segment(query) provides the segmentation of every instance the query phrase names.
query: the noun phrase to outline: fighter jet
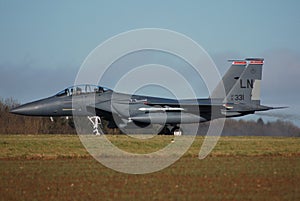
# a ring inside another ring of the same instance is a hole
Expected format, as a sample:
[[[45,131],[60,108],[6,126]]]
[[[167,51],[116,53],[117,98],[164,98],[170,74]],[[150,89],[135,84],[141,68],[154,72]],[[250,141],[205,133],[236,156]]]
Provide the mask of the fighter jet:
[[[87,84],[69,87],[61,91],[54,96],[25,104],[12,109],[11,113],[23,115],[52,117],[57,116],[70,116],[74,115],[85,116],[92,122],[95,134],[99,134],[98,126],[103,119],[107,120],[110,128],[119,127],[125,127],[134,124],[142,128],[150,124],[157,124],[167,128],[172,133],[176,135],[181,135],[182,131],[179,125],[185,124],[205,122],[220,118],[226,118],[243,116],[253,114],[257,111],[264,111],[277,108],[260,105],[260,85],[262,78],[262,67],[265,59],[260,58],[247,58],[243,60],[230,60],[232,64],[212,93],[208,98],[202,99],[187,99],[179,100],[167,98],[128,94],[117,92],[105,87]],[[225,89],[225,94],[219,92]]]

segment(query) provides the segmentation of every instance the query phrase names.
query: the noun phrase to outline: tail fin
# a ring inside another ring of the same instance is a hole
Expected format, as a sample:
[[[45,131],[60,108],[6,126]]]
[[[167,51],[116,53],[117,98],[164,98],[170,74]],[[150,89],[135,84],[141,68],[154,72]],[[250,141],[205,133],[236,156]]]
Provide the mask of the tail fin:
[[[210,97],[210,98],[217,99],[225,99],[225,98],[237,81],[245,69],[247,62],[244,60],[228,60],[233,62],[231,66],[227,71],[221,80],[213,91]],[[225,95],[222,93],[223,88],[224,85]]]
[[[225,99],[224,100],[225,103],[230,103],[237,104],[241,103],[255,105],[260,105],[260,84],[262,77],[262,68],[264,59],[258,58],[247,58],[249,59],[244,59],[246,60],[248,64],[246,68],[232,88]]]

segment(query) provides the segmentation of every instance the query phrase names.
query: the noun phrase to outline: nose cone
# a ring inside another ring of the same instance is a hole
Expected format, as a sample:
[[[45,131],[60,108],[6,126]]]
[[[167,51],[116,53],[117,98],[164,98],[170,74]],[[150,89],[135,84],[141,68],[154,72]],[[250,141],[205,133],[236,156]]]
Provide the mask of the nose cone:
[[[32,116],[37,115],[38,105],[37,105],[33,103],[27,103],[29,104],[25,104],[17,107],[10,110],[11,113],[21,115],[25,115]]]
[[[23,115],[25,115],[23,114],[28,112],[28,110],[26,107],[22,106],[19,106],[17,107],[16,107],[10,110],[10,113]]]
[[[12,109],[10,112],[14,114],[32,116],[45,116],[50,115],[49,113],[49,109],[52,109],[51,107],[49,108],[49,98],[45,99],[44,99],[37,101],[25,104]]]

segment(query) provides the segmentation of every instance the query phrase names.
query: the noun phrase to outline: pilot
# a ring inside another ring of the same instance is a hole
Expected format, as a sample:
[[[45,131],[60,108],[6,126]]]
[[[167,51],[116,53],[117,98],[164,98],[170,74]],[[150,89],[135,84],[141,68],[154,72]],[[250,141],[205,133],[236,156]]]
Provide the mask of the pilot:
[[[103,87],[99,87],[98,90],[99,93],[103,93],[104,91]]]
[[[76,94],[79,95],[81,94],[82,90],[80,87],[77,87],[76,90]]]
[[[69,90],[70,89],[65,89],[65,93],[68,97],[70,95]]]

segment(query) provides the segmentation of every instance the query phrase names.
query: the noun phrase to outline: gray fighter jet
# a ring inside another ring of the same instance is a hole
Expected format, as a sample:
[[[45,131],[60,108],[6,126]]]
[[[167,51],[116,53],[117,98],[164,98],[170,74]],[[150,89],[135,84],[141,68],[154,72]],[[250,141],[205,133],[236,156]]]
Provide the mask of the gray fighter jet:
[[[170,132],[177,135],[181,135],[182,131],[179,127],[180,124],[184,124],[204,122],[219,118],[237,117],[246,115],[253,114],[257,111],[264,111],[277,108],[260,105],[260,85],[262,77],[263,58],[248,58],[244,60],[231,60],[232,64],[210,96],[205,99],[187,99],[179,100],[166,98],[136,95],[119,93],[107,88],[95,85],[85,84],[68,88],[51,97],[22,105],[12,109],[10,113],[33,116],[46,116],[50,117],[59,116],[70,116],[74,115],[83,116],[87,116],[93,124],[95,134],[99,134],[98,127],[102,119],[108,120],[108,127],[125,127],[134,124],[142,128],[150,124],[156,124],[168,127]],[[222,95],[221,90],[225,91],[225,95]]]

